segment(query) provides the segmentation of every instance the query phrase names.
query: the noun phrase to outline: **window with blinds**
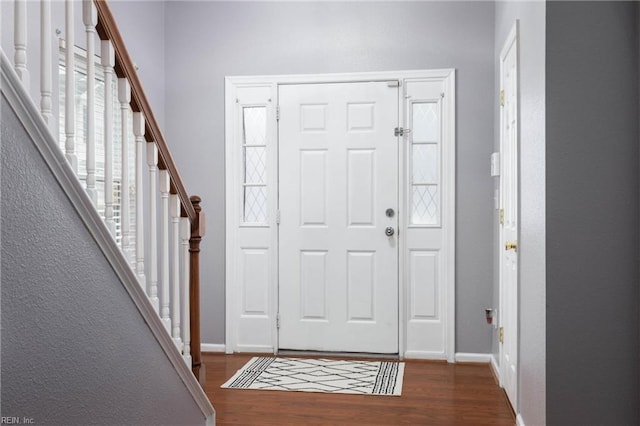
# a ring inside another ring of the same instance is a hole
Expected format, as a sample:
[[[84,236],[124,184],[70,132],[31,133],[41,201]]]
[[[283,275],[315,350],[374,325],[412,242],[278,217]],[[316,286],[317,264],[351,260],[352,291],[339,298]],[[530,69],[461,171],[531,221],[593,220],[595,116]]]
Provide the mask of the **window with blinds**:
[[[118,84],[116,75],[112,72],[113,126],[113,201],[113,217],[115,224],[115,240],[120,245],[121,237],[121,204],[123,196],[130,196],[130,227],[132,235],[135,235],[135,182],[131,183],[130,188],[123,193],[121,186],[122,144],[122,115],[117,90]],[[78,161],[78,178],[85,188],[87,175],[86,162],[87,106],[87,63],[86,52],[76,47],[74,72],[75,84],[75,151]],[[95,69],[95,93],[96,97],[95,114],[95,151],[97,203],[96,207],[103,220],[105,213],[105,162],[104,123],[105,94],[104,83],[105,73],[97,55],[94,59],[96,64]],[[59,58],[59,145],[64,153],[67,138],[65,126],[66,78],[65,48],[61,47]],[[135,143],[132,127],[132,111],[128,107],[127,114],[129,148],[128,153],[130,169],[129,176],[135,176]]]

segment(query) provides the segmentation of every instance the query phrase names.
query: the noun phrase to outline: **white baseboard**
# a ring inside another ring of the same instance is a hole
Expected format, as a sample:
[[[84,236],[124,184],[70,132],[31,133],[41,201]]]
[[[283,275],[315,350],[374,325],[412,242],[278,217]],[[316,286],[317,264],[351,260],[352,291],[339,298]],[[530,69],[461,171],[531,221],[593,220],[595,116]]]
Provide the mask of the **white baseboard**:
[[[274,354],[274,349],[272,346],[252,345],[237,345],[234,353],[269,353]]]
[[[483,363],[491,363],[491,354],[471,353],[455,353],[455,361],[458,362]]]
[[[519,426],[525,426],[525,424],[523,420],[521,415],[519,413],[516,417],[516,425]]]
[[[207,352],[224,353],[225,351],[225,345],[223,344],[219,344],[201,343],[201,352]]]
[[[447,360],[445,353],[439,352],[417,351],[412,351],[410,350],[405,352],[404,357],[406,359],[415,359],[438,360]]]

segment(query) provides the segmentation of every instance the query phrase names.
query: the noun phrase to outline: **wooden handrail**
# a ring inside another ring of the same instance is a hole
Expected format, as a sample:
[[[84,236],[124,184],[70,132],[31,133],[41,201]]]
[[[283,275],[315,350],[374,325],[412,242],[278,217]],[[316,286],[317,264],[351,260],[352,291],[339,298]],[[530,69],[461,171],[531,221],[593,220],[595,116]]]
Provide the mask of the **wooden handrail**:
[[[121,34],[106,0],[94,0],[98,14],[97,32],[102,40],[110,40],[114,48],[116,59],[115,71],[118,77],[124,77],[129,81],[131,88],[131,107],[134,112],[142,112],[145,119],[145,137],[147,141],[156,143],[158,148],[159,168],[168,170],[171,182],[171,193],[178,195],[181,201],[183,214],[188,217],[192,223],[197,220],[197,216],[162,133],[157,123],[138,76]]]
[[[199,264],[200,242],[205,230],[204,214],[200,205],[201,199],[197,196],[189,197],[146,96],[132,60],[125,45],[106,0],[94,0],[98,14],[97,32],[102,40],[110,40],[113,46],[116,58],[115,71],[118,77],[128,79],[131,89],[131,107],[134,112],[141,112],[145,119],[145,138],[148,143],[155,143],[158,150],[158,167],[168,171],[170,179],[170,190],[172,194],[178,194],[181,204],[181,216],[189,218],[191,225],[190,248],[190,274],[189,279],[190,319],[192,371],[202,385],[204,381],[204,366],[201,361],[200,330],[200,272]]]

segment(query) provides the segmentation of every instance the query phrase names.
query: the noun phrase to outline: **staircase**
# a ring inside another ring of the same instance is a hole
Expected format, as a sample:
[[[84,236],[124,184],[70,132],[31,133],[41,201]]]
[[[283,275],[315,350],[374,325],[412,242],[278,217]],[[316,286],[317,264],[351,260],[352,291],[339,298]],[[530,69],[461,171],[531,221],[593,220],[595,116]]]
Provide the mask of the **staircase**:
[[[152,111],[135,68],[106,0],[28,1],[1,2],[1,29],[13,28],[13,41],[2,40],[0,89],[4,98],[18,118],[123,286],[170,363],[190,393],[207,424],[213,424],[214,411],[199,383],[204,383],[204,367],[201,362],[199,316],[199,263],[200,241],[204,234],[204,217],[199,196],[189,196]],[[39,63],[28,63],[34,52],[38,52]],[[34,34],[39,34],[39,43],[33,47]],[[56,21],[56,17],[63,17],[63,22]],[[4,133],[4,118],[0,117]]]

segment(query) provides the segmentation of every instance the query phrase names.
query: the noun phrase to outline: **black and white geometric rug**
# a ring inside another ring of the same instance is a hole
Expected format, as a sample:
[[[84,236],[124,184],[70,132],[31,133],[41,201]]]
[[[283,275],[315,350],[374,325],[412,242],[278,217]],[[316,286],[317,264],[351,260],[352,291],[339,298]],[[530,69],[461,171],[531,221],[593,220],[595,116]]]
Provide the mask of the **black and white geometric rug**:
[[[371,361],[289,358],[267,357],[254,357],[230,379],[220,387],[225,388],[296,391],[353,394],[400,396],[402,389],[404,366],[404,362]]]

